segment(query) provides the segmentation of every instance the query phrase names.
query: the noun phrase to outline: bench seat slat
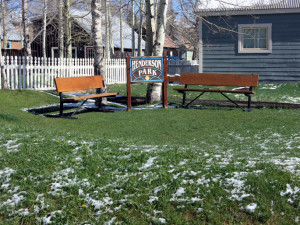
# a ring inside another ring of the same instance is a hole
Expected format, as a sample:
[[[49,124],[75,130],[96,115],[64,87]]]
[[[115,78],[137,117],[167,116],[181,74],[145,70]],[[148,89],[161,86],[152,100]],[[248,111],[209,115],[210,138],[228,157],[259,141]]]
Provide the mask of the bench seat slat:
[[[116,92],[114,93],[109,93],[97,94],[87,95],[71,98],[66,98],[62,100],[64,101],[76,101],[84,99],[98,98],[101,97],[115,96],[119,93]]]
[[[247,90],[227,90],[211,89],[198,89],[182,88],[175,88],[173,89],[180,92],[187,91],[204,92],[216,92],[233,93],[250,94],[255,94],[255,92]]]
[[[55,78],[56,88],[58,92],[66,92],[71,91],[84,90],[98,88],[102,88],[104,87],[103,80],[103,76],[101,75],[98,75],[94,76],[87,76],[77,77],[59,78]]]
[[[203,85],[224,86],[237,86],[235,87],[246,86],[257,87],[258,85],[258,75],[248,74],[249,75],[241,74],[225,74],[205,73],[182,73],[180,76],[180,84],[193,85]]]

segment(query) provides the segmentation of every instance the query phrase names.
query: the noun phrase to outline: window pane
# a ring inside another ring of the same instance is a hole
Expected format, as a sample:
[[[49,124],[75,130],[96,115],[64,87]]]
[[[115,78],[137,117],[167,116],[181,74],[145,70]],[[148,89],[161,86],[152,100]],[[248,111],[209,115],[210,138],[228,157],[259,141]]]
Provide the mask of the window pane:
[[[266,39],[257,39],[255,42],[255,48],[267,49],[267,43]]]
[[[254,39],[244,39],[243,48],[254,48]]]
[[[250,28],[243,28],[243,48],[248,49],[267,49],[267,28],[265,27],[252,27]]]
[[[255,35],[259,38],[266,38],[267,29],[265,28],[261,28],[256,30],[257,31],[257,35]]]

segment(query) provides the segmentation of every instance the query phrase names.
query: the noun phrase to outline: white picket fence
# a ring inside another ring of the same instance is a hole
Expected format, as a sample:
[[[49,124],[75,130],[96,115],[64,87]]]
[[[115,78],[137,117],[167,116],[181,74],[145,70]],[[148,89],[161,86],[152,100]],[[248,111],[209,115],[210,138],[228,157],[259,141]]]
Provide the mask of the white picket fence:
[[[106,84],[112,84],[116,83],[120,84],[128,82],[127,81],[126,60],[126,59],[104,59],[104,70],[105,80]]]
[[[4,77],[0,76],[0,89],[4,88],[13,89],[53,90],[55,87],[54,78],[59,77],[67,77],[90,76],[94,75],[93,59],[70,59],[46,58],[46,61],[41,58],[17,57],[3,57],[2,60],[3,63]],[[107,84],[122,83],[126,83],[126,59],[104,59],[104,79]],[[168,70],[172,74],[191,71],[193,65],[189,62],[176,62],[168,61]],[[181,71],[182,68],[188,71]],[[172,67],[177,70],[173,71]]]
[[[70,77],[85,76],[94,75],[93,60],[89,59],[69,59],[47,58],[44,61],[43,58],[17,57],[3,57],[3,61],[4,77],[1,77],[0,82],[0,89],[6,86],[6,88],[14,90],[15,89],[25,89],[44,90],[48,90],[55,89],[54,78],[57,77]]]

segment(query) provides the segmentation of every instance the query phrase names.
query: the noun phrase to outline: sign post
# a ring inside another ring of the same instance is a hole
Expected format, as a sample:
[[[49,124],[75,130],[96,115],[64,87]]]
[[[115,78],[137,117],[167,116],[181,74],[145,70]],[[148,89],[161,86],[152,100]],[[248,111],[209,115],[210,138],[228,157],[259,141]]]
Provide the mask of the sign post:
[[[167,61],[166,57],[132,57],[126,59],[127,71],[127,111],[131,111],[132,106],[131,101],[131,84],[140,83],[162,83],[163,89],[162,88],[163,102],[163,106],[165,109],[168,108],[167,87]]]

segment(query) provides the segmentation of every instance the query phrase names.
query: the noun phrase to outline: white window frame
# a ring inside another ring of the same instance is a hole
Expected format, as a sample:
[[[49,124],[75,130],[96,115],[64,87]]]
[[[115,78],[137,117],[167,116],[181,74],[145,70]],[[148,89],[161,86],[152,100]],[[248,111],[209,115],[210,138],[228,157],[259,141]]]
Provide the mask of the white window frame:
[[[270,23],[266,23],[264,24],[239,24],[238,27],[238,53],[272,53],[272,24]],[[244,40],[243,29],[245,28],[266,28],[267,30],[267,47],[266,49],[254,48],[243,48],[243,44]]]
[[[54,51],[57,50],[58,52],[58,47],[52,47],[51,50],[51,55],[53,59],[54,57]],[[72,50],[75,50],[75,58],[77,58],[77,47],[72,47]],[[64,54],[66,54],[65,51]]]

